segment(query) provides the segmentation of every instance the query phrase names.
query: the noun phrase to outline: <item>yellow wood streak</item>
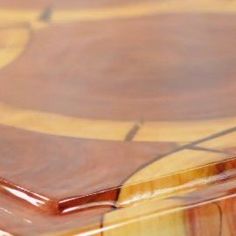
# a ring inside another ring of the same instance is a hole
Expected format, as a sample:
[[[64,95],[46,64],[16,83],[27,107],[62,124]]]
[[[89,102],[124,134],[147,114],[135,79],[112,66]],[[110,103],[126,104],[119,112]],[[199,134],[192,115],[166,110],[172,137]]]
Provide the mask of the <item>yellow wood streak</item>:
[[[199,180],[204,183],[206,179],[204,180],[201,178],[205,178],[214,174],[215,172],[214,166],[209,165],[209,164],[218,162],[229,159],[228,155],[203,151],[183,150],[170,155],[149,165],[136,173],[127,181],[123,185],[119,197],[118,201],[118,205],[122,206],[128,205],[132,203],[139,202],[148,198],[158,196],[162,198],[170,194],[173,194],[174,191],[184,190],[188,189],[189,190],[193,189],[201,183],[196,183],[194,182],[184,186],[184,188],[180,186],[190,181]]]
[[[235,187],[236,182],[235,177],[233,177],[224,182],[210,185],[206,188],[198,189],[194,192],[184,192],[171,195],[172,198],[161,199],[157,197],[139,203],[131,206],[116,210],[106,214],[104,218],[103,229],[103,235],[106,236],[126,235],[135,236],[145,236],[147,235],[154,236],[158,234],[162,236],[177,235],[183,236],[188,235],[218,235],[221,229],[224,235],[234,232],[227,218],[236,218],[232,210],[236,200]],[[212,226],[208,230],[206,234],[202,233],[206,230],[206,225]],[[230,209],[225,209],[226,204],[230,205]],[[221,214],[225,215],[221,223]],[[230,212],[231,216],[227,216]],[[221,212],[219,209],[220,206]]]
[[[177,235],[181,236],[200,235],[198,232],[202,232],[206,228],[199,228],[198,231],[192,231],[190,227],[199,226],[207,225],[216,226],[218,227],[211,227],[206,235],[217,235],[220,227],[220,213],[218,207],[213,202],[217,202],[224,201],[225,197],[218,197],[209,201],[209,196],[204,196],[198,199],[191,199],[191,193],[189,200],[185,202],[181,197],[186,197],[190,196],[185,194],[183,195],[175,195],[176,199],[152,199],[136,205],[111,212],[105,215],[103,226],[103,236],[110,236],[127,235],[132,236],[154,236],[158,235],[162,236]],[[192,212],[197,213],[199,217],[194,218],[188,215]],[[214,190],[213,194],[217,196],[218,192]],[[225,222],[224,228],[228,227],[227,223]],[[228,198],[232,198],[235,196],[228,196]]]
[[[138,218],[137,218],[136,222],[135,220],[130,222],[128,220],[128,224],[124,224],[118,227],[114,227],[113,229],[108,230],[103,233],[104,236],[119,236],[123,235],[136,236],[142,236],[140,235],[147,236],[157,236],[155,235],[162,236],[167,236],[171,235],[180,236],[187,236],[185,226],[184,212],[182,211],[177,211],[166,215],[154,217]],[[106,223],[107,224],[112,225],[108,219]]]
[[[67,11],[56,11],[52,21],[56,22],[60,22],[83,21],[90,21],[107,19],[118,18],[124,18],[139,17],[149,15],[159,14],[164,13],[170,13],[193,12],[220,13],[231,12],[236,12],[236,2],[231,2],[216,0],[203,0],[193,1],[189,0],[181,1],[171,0],[173,1],[164,1],[148,3],[143,3],[118,7],[108,8],[89,10],[88,11],[84,10],[78,11],[79,10],[70,11],[70,13]]]
[[[182,170],[177,172],[171,173],[167,175],[155,178],[145,179],[137,183],[126,184],[122,189],[119,199],[117,203],[117,207],[126,207],[148,200],[155,198],[156,199],[164,199],[179,194],[183,194],[190,193],[205,187],[209,185],[221,182],[229,178],[232,178],[236,176],[236,171],[234,167],[236,164],[236,159],[234,158],[232,159],[223,157],[224,161],[210,162],[201,166],[194,167],[186,170]]]
[[[12,23],[16,23],[27,22],[29,23],[34,21],[37,20],[41,12],[40,10],[25,10],[15,9],[17,10],[6,9],[0,8],[0,25],[3,26],[6,24]]]
[[[218,208],[216,205],[209,202],[203,206],[179,207],[178,206],[178,201],[171,203],[171,201],[157,201],[157,200],[144,205],[140,208],[127,208],[122,210],[109,213],[105,216],[104,225],[104,229],[103,236],[118,236],[122,235],[137,236],[154,236],[158,235],[162,236],[177,235],[177,236],[204,235],[209,236],[214,235],[218,235],[220,227],[221,216]],[[158,209],[157,205],[160,205],[170,208],[170,210],[167,210]],[[224,222],[224,230],[228,228],[227,222]],[[209,225],[213,226],[208,229],[206,234],[206,226]],[[189,213],[190,213],[197,215],[194,219]],[[135,210],[140,212],[135,214]],[[171,210],[171,206],[174,208]],[[149,210],[150,214],[147,213]],[[180,201],[179,205],[181,205]]]
[[[158,140],[167,141],[190,142],[210,135],[232,127],[236,126],[236,119],[232,117],[232,118],[213,119],[207,120],[188,121],[170,122],[172,121],[166,122],[155,122],[157,121],[151,122],[146,121],[135,137],[133,141],[156,141]]]
[[[236,132],[234,132],[211,140],[207,141],[201,144],[200,147],[209,148],[211,148],[215,150],[222,150],[236,147]]]
[[[123,141],[128,133],[132,128],[135,122],[129,121],[94,120],[90,119],[65,116],[57,114],[45,112],[30,110],[7,105],[0,103],[0,124],[26,130],[47,134],[63,136],[89,139],[106,140]],[[227,128],[233,127],[236,123],[236,118],[231,119],[213,120],[198,122],[200,121],[190,122],[151,122],[152,126],[148,123],[142,126],[134,141],[145,141],[190,142],[195,140],[215,133]]]
[[[109,19],[118,18],[128,18],[145,16],[149,15],[166,13],[195,12],[218,13],[229,13],[236,12],[236,5],[235,1],[207,0],[200,0],[196,1],[188,0],[181,1],[173,0],[169,0],[171,1],[149,2],[132,4],[120,6],[102,8],[90,9],[66,9],[68,10],[55,9],[52,16],[51,23],[61,23],[77,21],[93,21]],[[18,10],[0,9],[0,20],[1,24],[8,22],[32,22],[37,21],[43,9],[39,10],[28,9],[22,10]]]
[[[4,67],[10,63],[15,59],[22,53],[28,42],[29,38],[29,33],[27,29],[22,27],[17,27],[19,28],[9,28],[1,29],[0,32],[0,68]]]
[[[176,235],[177,232],[184,236],[184,222],[183,220],[184,216],[182,212],[175,209],[178,205],[178,201],[171,200],[157,201],[156,199],[152,199],[152,200],[130,207],[111,212],[105,215],[103,225],[104,226],[103,231],[104,229],[103,236],[129,235],[131,236],[136,235],[151,235],[149,236],[156,235],[163,235],[164,232],[166,236],[167,235]],[[172,212],[169,212],[168,209],[172,209]],[[174,223],[171,223],[173,219]]]
[[[96,139],[115,140],[122,140],[125,138],[127,131],[131,129],[133,124],[132,122],[117,122],[115,126],[112,121],[99,120],[99,121],[87,119],[76,118],[53,114],[21,109],[19,109],[1,104],[0,105],[0,124],[14,127],[26,130],[49,134],[56,135],[73,137],[82,138]]]
[[[68,230],[56,232],[55,231],[44,234],[41,236],[86,236],[90,235],[95,236],[103,236],[102,234],[101,223],[99,222],[95,223],[97,224],[92,224],[85,227],[75,228]],[[91,233],[92,232],[94,233]]]

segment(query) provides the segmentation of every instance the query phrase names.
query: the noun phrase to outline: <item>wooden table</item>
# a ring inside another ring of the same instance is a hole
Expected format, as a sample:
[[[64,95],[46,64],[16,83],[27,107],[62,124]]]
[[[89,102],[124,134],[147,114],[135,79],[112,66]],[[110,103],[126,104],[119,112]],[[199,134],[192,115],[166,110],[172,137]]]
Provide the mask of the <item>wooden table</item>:
[[[150,236],[235,235],[236,229],[236,158],[236,5],[236,1],[216,0],[168,0],[162,1],[146,0],[61,0],[57,1],[41,0],[34,1],[26,0],[0,0],[0,228],[3,235],[57,235]]]

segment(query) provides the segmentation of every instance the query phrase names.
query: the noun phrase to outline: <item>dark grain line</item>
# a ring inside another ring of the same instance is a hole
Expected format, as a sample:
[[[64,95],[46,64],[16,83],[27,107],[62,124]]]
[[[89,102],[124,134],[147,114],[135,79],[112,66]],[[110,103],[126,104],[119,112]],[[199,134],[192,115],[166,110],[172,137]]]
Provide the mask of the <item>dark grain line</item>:
[[[232,153],[219,150],[214,150],[216,149],[207,148],[198,146],[194,146],[187,149],[191,150],[204,151],[215,153],[226,154],[224,155],[230,154],[234,154]]]
[[[143,123],[141,122],[139,122],[135,124],[134,125],[127,134],[124,140],[125,142],[129,142],[133,140],[136,135],[141,127]]]
[[[159,155],[156,159],[164,158],[164,157],[185,149],[189,149],[193,148],[198,145],[204,142],[209,141],[214,139],[225,135],[236,131],[236,127],[232,127],[232,128],[227,129],[216,133],[208,136],[204,138],[199,139],[194,141],[178,147],[175,149],[169,152],[165,153],[162,155],[161,156]],[[155,159],[154,161],[156,161]]]
[[[42,13],[39,17],[39,21],[47,22],[51,22],[50,21],[52,17],[53,11],[52,7],[47,7]]]

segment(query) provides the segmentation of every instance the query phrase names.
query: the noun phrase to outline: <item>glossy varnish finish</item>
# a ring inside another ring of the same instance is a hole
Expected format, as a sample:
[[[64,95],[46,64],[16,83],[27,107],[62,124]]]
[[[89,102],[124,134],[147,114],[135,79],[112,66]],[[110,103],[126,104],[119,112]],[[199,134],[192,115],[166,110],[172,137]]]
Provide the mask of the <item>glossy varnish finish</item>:
[[[235,230],[235,164],[236,144],[235,75],[236,3],[222,0],[198,1],[141,1],[60,1],[54,2],[46,1],[10,1],[0,0],[0,206],[0,229],[14,235],[75,235],[83,232],[87,235],[157,235],[202,235],[206,226],[210,225],[209,235],[232,235]]]

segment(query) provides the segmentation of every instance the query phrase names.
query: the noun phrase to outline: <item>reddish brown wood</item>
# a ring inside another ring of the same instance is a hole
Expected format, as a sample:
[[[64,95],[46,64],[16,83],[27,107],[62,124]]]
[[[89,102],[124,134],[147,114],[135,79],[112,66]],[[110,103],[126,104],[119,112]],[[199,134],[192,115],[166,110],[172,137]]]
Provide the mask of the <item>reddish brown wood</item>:
[[[37,30],[28,22],[4,25],[1,27],[25,27],[28,31],[30,39],[24,52],[13,62],[0,70],[0,102],[18,108],[94,120],[131,121],[135,124],[127,133],[123,140],[117,141],[63,137],[15,128],[4,125],[0,125],[0,228],[16,235],[38,234],[94,226],[99,229],[104,214],[112,210],[124,182],[139,170],[169,153],[175,152],[184,144],[163,140],[163,142],[132,142],[141,125],[151,121],[179,122],[229,118],[235,117],[236,111],[235,106],[236,70],[235,63],[236,15],[225,13],[220,14],[198,13],[165,13],[131,18],[63,23],[50,22],[50,16],[47,20],[48,25]],[[60,1],[52,2],[47,0],[34,2],[25,0],[20,1],[11,1],[1,0],[0,8],[19,9],[39,9],[42,14],[50,7],[52,12],[63,9],[109,7],[137,1]],[[235,153],[235,146],[212,151],[221,152],[230,157]],[[199,215],[198,211],[189,212],[193,219]],[[30,200],[38,200],[36,204]],[[193,146],[184,148],[197,148]],[[93,209],[98,206],[103,208]]]

